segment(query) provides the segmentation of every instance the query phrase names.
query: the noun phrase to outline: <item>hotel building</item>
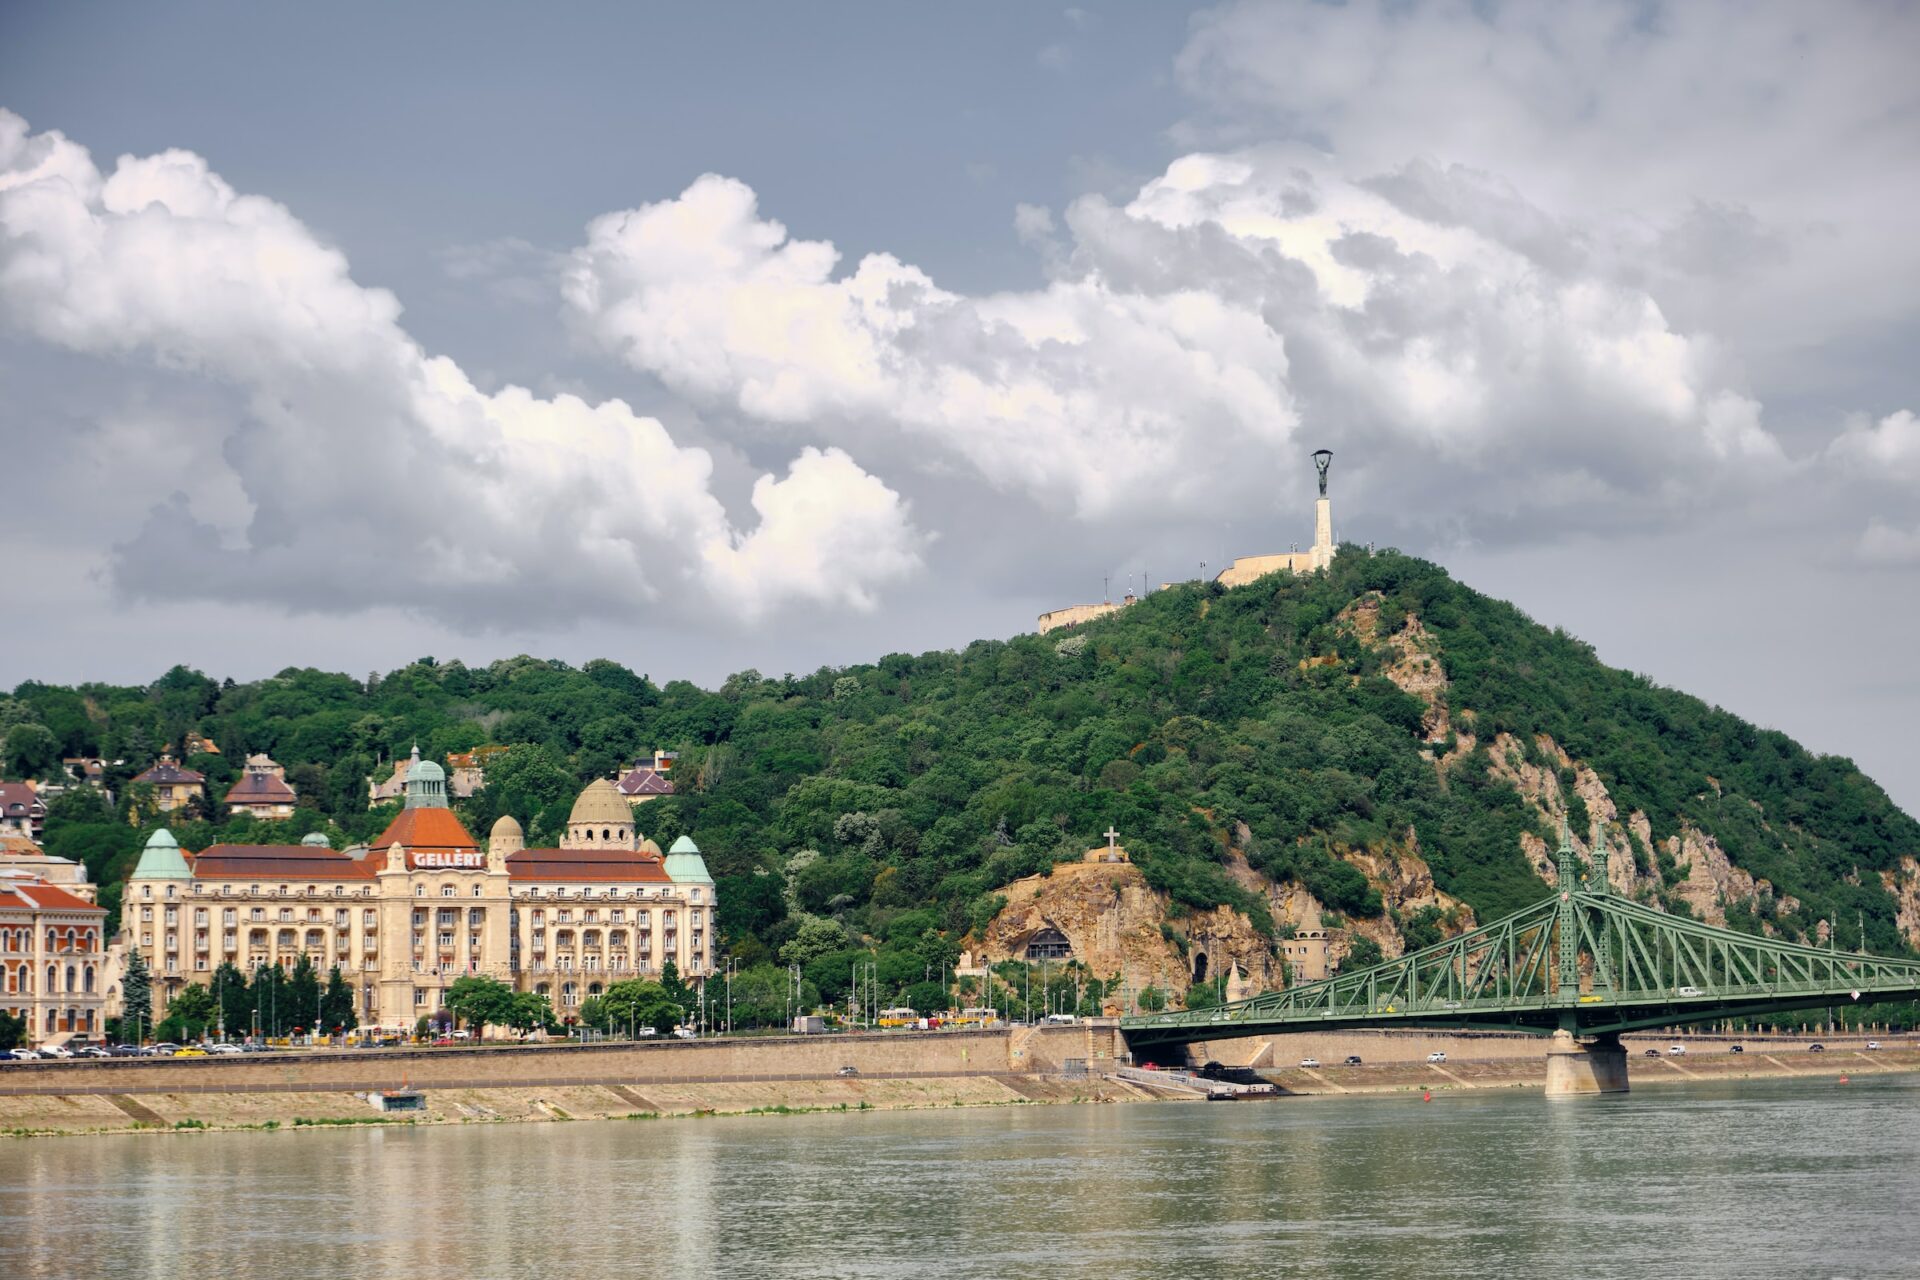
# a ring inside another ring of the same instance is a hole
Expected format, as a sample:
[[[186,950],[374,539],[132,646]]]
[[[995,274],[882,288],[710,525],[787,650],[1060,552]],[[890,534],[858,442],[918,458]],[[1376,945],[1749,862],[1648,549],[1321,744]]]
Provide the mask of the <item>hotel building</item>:
[[[352,987],[361,1024],[404,1029],[443,1006],[446,989],[461,975],[486,975],[547,996],[562,1019],[611,982],[658,975],[669,958],[690,982],[713,971],[715,887],[697,847],[684,837],[666,854],[635,830],[633,810],[608,779],[597,780],[580,793],[557,848],[527,848],[520,824],[510,816],[498,819],[483,846],[447,806],[446,772],[417,754],[406,769],[404,809],[371,846],[335,851],[317,833],[292,846],[215,845],[195,855],[182,851],[165,828],[155,832],[130,879],[123,908],[129,945],[140,948],[152,972],[156,1022],[186,983],[205,983],[227,961],[249,974],[268,963],[290,968],[305,954],[323,977],[335,966]]]

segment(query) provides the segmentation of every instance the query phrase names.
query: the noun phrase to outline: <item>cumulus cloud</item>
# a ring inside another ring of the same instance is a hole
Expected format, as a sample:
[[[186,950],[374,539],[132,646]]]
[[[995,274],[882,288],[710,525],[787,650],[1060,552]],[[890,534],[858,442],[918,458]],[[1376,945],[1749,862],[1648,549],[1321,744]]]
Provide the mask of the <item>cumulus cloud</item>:
[[[1724,485],[1775,473],[1786,458],[1708,335],[1682,333],[1646,292],[1597,268],[1577,234],[1484,175],[1412,165],[1377,180],[1355,181],[1319,152],[1283,147],[1184,156],[1122,206],[1089,195],[1067,209],[1063,245],[1048,211],[1022,206],[1015,226],[1056,264],[1045,288],[969,297],[940,287],[925,271],[878,252],[844,270],[831,243],[791,237],[740,181],[708,175],[677,197],[596,219],[566,274],[568,303],[598,342],[685,393],[762,420],[870,442],[895,431],[934,447],[915,454],[929,468],[965,464],[988,483],[1100,519],[1146,509],[1194,516],[1247,494],[1284,459],[1304,416],[1317,444],[1363,443],[1409,478],[1439,466],[1497,481],[1505,494],[1471,514],[1483,523],[1577,499],[1692,502],[1713,486],[1674,467],[1710,468]]]
[[[1095,273],[1055,281],[1043,290],[970,297],[942,289],[923,271],[883,252],[866,256],[849,272],[838,274],[839,252],[828,242],[790,238],[783,224],[759,216],[755,192],[738,180],[708,175],[677,197],[595,219],[567,274],[566,298],[591,334],[625,359],[694,398],[726,403],[767,422],[852,431],[877,424],[924,440],[966,462],[994,486],[1065,501],[1086,515],[1109,515],[1131,503],[1200,498],[1206,484],[1173,465],[1185,450],[1206,447],[1231,458],[1251,444],[1276,445],[1286,441],[1296,418],[1285,384],[1287,357],[1283,339],[1255,313],[1201,287],[1116,291]]]
[[[1856,417],[1828,448],[1829,460],[1849,473],[1905,485],[1920,484],[1920,420],[1912,411],[1901,409],[1871,424],[1865,417]]]
[[[220,505],[245,517],[225,524],[183,497],[157,504],[140,536],[116,550],[111,573],[123,592],[328,609],[397,605],[461,623],[552,621],[585,614],[630,618],[650,605],[711,607],[748,619],[798,602],[872,608],[877,590],[915,571],[921,540],[900,497],[838,450],[805,450],[784,477],[763,476],[753,489],[758,526],[737,528],[713,491],[711,456],[676,444],[662,425],[619,402],[478,388],[454,361],[425,353],[400,326],[398,300],[352,280],[346,259],[275,201],[236,192],[192,152],[125,158],[104,174],[84,149],[56,132],[32,133],[22,118],[0,110],[0,322],[77,352],[142,358],[235,388],[244,408],[234,421],[202,420],[241,494]]]
[[[1920,99],[1907,65],[1920,40],[1920,8],[1854,0],[1812,6],[1780,0],[1579,0],[1549,5],[1507,2],[1354,0],[1340,5],[1229,3],[1199,16],[1176,65],[1181,83],[1202,106],[1177,134],[1190,142],[1280,136],[1313,140],[1357,175],[1376,175],[1424,158],[1513,181],[1536,204],[1584,227],[1586,252],[1610,260],[1610,269],[1645,282],[1670,312],[1740,342],[1761,369],[1786,382],[1821,358],[1808,330],[1859,331],[1911,316],[1909,281],[1920,266],[1920,243],[1904,230],[1920,197]]]

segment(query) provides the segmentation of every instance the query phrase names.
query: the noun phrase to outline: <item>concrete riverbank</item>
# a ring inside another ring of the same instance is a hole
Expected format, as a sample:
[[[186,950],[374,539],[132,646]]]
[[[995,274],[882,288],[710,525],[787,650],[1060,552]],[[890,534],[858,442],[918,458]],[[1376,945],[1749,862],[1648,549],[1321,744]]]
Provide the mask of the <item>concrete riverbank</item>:
[[[1181,1096],[1108,1078],[1104,1073],[1124,1058],[1124,1046],[1111,1026],[1085,1025],[972,1032],[791,1038],[729,1042],[297,1053],[253,1057],[9,1064],[0,1073],[0,1134],[26,1136],[90,1133],[314,1128],[351,1123],[485,1123],[1132,1101]],[[1195,1061],[1247,1062],[1286,1097],[1405,1094],[1544,1086],[1544,1042],[1528,1037],[1368,1032],[1324,1049],[1313,1036],[1201,1046]],[[1920,1048],[1905,1037],[1869,1052],[1860,1039],[1833,1039],[1817,1054],[1800,1038],[1742,1040],[1744,1053],[1731,1053],[1731,1040],[1693,1036],[1686,1056],[1645,1057],[1646,1047],[1664,1050],[1670,1040],[1630,1040],[1632,1088],[1702,1080],[1815,1077],[1920,1071]],[[406,1087],[424,1092],[428,1110],[416,1117],[385,1117],[373,1110],[368,1093]],[[1361,1066],[1342,1066],[1345,1053],[1310,1068],[1294,1064],[1337,1047],[1363,1057]],[[1424,1061],[1435,1051],[1448,1054],[1444,1064]]]

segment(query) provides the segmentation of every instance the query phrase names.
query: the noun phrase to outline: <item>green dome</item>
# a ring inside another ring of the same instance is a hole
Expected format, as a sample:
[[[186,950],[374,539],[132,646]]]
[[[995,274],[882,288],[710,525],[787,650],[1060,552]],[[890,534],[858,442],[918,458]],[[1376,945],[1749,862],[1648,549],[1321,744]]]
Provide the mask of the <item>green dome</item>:
[[[445,770],[440,765],[430,760],[421,760],[417,743],[412,750],[404,783],[404,807],[408,809],[433,807],[448,808]]]
[[[712,879],[696,844],[688,837],[683,835],[673,843],[665,860],[664,869],[668,875],[676,884],[691,883],[711,885]]]
[[[323,833],[317,831],[307,834],[301,841],[302,847],[329,847],[330,842],[327,836]]]
[[[180,850],[177,841],[168,828],[158,829],[149,837],[131,877],[135,879],[168,879],[191,880],[192,872]]]

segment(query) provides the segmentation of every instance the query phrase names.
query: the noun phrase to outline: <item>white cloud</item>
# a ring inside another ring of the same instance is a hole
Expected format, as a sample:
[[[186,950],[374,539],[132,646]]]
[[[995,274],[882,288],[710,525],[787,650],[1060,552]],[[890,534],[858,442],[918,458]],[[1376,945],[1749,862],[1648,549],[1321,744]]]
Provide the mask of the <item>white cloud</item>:
[[[1736,385],[1710,337],[1677,331],[1647,292],[1600,271],[1571,232],[1478,175],[1420,171],[1383,184],[1351,182],[1328,157],[1290,147],[1183,156],[1121,207],[1087,196],[1067,210],[1070,245],[1056,244],[1051,214],[1022,205],[1015,226],[1057,265],[1045,288],[978,296],[955,294],[889,254],[869,254],[845,272],[831,243],[796,239],[759,212],[753,190],[733,179],[705,176],[678,197],[596,219],[567,276],[567,298],[593,337],[686,394],[768,421],[869,444],[897,431],[936,447],[912,454],[927,469],[965,463],[994,487],[1070,504],[1083,517],[1109,520],[1146,509],[1195,516],[1248,497],[1275,470],[1303,415],[1318,442],[1365,442],[1404,473],[1443,464],[1507,490],[1475,518],[1613,494],[1692,503],[1714,485],[1674,475],[1675,462],[1714,470],[1721,485],[1763,481],[1785,464],[1755,400]]]
[[[1176,69],[1202,110],[1176,133],[1190,142],[1279,137],[1314,140],[1357,177],[1393,172],[1415,161],[1493,175],[1552,216],[1581,227],[1584,253],[1600,258],[1617,278],[1641,281],[1682,325],[1706,327],[1740,346],[1758,376],[1786,385],[1826,358],[1817,336],[1868,336],[1891,321],[1912,321],[1910,281],[1920,266],[1920,242],[1907,229],[1920,198],[1920,93],[1909,64],[1920,39],[1920,7],[1855,0],[1809,5],[1783,0],[1580,0],[1557,4],[1354,0],[1340,5],[1229,3],[1200,16]]]
[[[126,593],[273,602],[303,610],[397,605],[445,619],[502,625],[522,614],[630,616],[649,604],[750,618],[799,602],[871,608],[878,589],[915,571],[920,541],[900,498],[838,451],[803,451],[784,480],[763,476],[753,493],[760,527],[737,529],[712,491],[712,459],[703,449],[678,447],[660,423],[615,400],[594,404],[568,394],[545,399],[517,386],[482,392],[452,360],[425,354],[400,325],[396,298],[352,281],[346,260],[272,200],[237,193],[198,156],[183,150],[123,159],[104,176],[80,146],[0,110],[0,322],[85,354],[141,356],[237,388],[246,403],[242,421],[201,420],[183,449],[207,455],[211,437],[238,487],[210,505],[179,499],[156,506],[142,536],[116,550],[114,579]],[[202,504],[245,524],[215,526]]]
[[[866,256],[847,274],[835,275],[840,255],[830,243],[789,238],[785,226],[759,217],[754,192],[739,181],[708,175],[675,198],[595,219],[567,277],[566,297],[593,335],[623,357],[685,393],[772,422],[846,433],[903,431],[959,456],[995,487],[1068,500],[1085,514],[1111,515],[1129,503],[1192,499],[1202,491],[1201,477],[1175,475],[1174,460],[1204,446],[1230,457],[1249,443],[1282,444],[1293,426],[1284,342],[1254,313],[1200,288],[1120,293],[1095,276],[1058,281],[1040,291],[968,297],[940,289],[924,272],[885,253]]]
[[[1856,547],[1858,558],[1871,565],[1900,568],[1915,567],[1920,569],[1920,527],[1903,529],[1875,519],[1870,520]]]
[[[1851,420],[1843,433],[1828,448],[1829,459],[1849,473],[1906,485],[1920,484],[1920,420],[1912,411],[1903,409],[1883,417],[1876,425],[1861,417]]]

